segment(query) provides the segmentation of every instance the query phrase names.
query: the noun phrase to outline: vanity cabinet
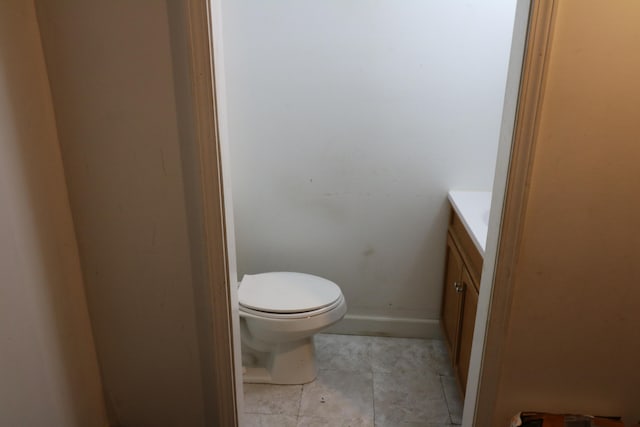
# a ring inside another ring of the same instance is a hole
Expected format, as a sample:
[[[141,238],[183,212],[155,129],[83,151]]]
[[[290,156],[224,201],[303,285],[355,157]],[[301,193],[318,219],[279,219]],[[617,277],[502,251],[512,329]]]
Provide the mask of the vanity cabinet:
[[[447,239],[447,249],[445,277],[442,306],[442,325],[452,364],[463,395],[467,381],[471,349],[478,298],[480,278],[482,266],[482,257],[457,214],[452,209]]]

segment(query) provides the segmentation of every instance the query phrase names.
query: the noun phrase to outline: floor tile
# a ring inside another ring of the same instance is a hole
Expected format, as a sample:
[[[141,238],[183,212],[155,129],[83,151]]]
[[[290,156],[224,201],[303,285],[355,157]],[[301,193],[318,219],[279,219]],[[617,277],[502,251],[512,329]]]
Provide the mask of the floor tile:
[[[444,342],[437,340],[430,340],[321,334],[316,336],[316,354],[319,371],[317,380],[303,386],[284,386],[260,384],[245,384],[245,427],[314,427],[318,426],[363,427],[375,427],[456,427],[461,420],[462,404]]]
[[[302,385],[281,385],[259,384],[244,384],[244,405],[246,413],[263,414],[272,414],[297,416],[299,411],[302,389]]]
[[[376,337],[371,341],[370,349],[372,368],[374,372],[388,373],[395,372],[401,373],[420,372],[429,372],[440,375],[453,375],[444,343],[439,340],[431,340],[396,338]]]
[[[308,417],[299,417],[297,427],[373,427],[374,425],[372,419],[363,417],[354,419],[339,420],[334,418]]]
[[[371,371],[371,362],[369,354],[369,344],[371,340],[369,337],[347,335],[325,334],[320,334],[315,337],[316,356],[318,365],[321,369],[327,369],[351,371]]]
[[[426,371],[417,371],[415,372],[374,373],[374,395],[376,424],[380,426],[397,426],[403,423],[424,423],[421,425],[438,424],[447,424],[451,421],[439,375]]]
[[[451,361],[447,347],[444,341],[434,339],[432,340],[427,340],[427,345],[429,353],[428,359],[432,369],[440,375],[454,377],[454,372],[451,365]]]
[[[297,427],[297,417],[288,415],[259,414],[252,414],[246,413],[243,419],[244,423],[242,427]]]
[[[319,370],[318,376],[314,382],[304,385],[299,415],[303,417],[312,417],[330,420],[344,420],[361,419],[373,423],[373,383],[372,374],[368,372],[333,370]]]
[[[375,427],[455,427],[449,424],[438,424],[418,422],[404,422],[388,424],[384,424],[376,422]]]
[[[463,404],[457,382],[454,377],[441,377],[445,396],[452,424],[461,424],[463,408]]]

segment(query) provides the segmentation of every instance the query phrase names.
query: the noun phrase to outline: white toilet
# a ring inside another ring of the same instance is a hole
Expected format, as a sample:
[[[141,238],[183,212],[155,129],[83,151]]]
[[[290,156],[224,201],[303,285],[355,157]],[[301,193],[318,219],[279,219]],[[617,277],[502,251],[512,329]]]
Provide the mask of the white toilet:
[[[313,335],[342,319],[347,310],[346,302],[338,285],[326,279],[308,274],[289,272],[273,272],[253,275],[245,275],[239,285],[238,292],[241,329],[244,382],[251,383],[292,384],[303,384],[313,381],[316,376],[316,368]]]

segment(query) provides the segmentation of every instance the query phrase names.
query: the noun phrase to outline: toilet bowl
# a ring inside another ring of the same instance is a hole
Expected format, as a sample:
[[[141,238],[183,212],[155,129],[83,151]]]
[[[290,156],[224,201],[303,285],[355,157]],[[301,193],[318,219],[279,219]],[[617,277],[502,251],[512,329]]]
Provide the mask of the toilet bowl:
[[[249,383],[290,384],[303,384],[313,381],[316,376],[316,368],[313,335],[342,319],[347,310],[346,302],[338,285],[326,279],[308,274],[289,272],[273,272],[253,275],[245,275],[239,285],[238,292],[243,363],[243,381]]]

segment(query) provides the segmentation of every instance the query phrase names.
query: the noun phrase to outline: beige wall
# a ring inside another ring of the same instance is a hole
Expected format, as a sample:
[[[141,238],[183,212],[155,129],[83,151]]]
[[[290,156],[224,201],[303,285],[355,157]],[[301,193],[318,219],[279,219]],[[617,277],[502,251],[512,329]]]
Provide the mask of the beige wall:
[[[640,215],[640,142],[640,24],[640,2],[629,0],[613,2],[602,0],[564,0],[559,2],[540,121],[520,258],[515,277],[516,282],[494,425],[504,427],[508,416],[520,410],[536,410],[621,415],[632,421],[640,420],[640,327],[640,262],[640,227],[636,226]]]
[[[48,82],[33,3],[21,0],[2,1],[0,8],[0,426],[24,426],[105,427],[106,419],[98,367],[87,310],[78,255],[65,184]]]
[[[90,310],[110,414],[113,424],[131,426],[200,426],[205,424],[204,388],[196,316],[196,295],[193,286],[188,224],[181,161],[181,117],[175,105],[189,85],[175,81],[174,61],[184,61],[183,46],[183,40],[172,40],[170,20],[177,17],[167,11],[170,1],[72,1],[36,0],[49,73],[73,215],[77,233]],[[174,13],[182,9],[173,5]]]

